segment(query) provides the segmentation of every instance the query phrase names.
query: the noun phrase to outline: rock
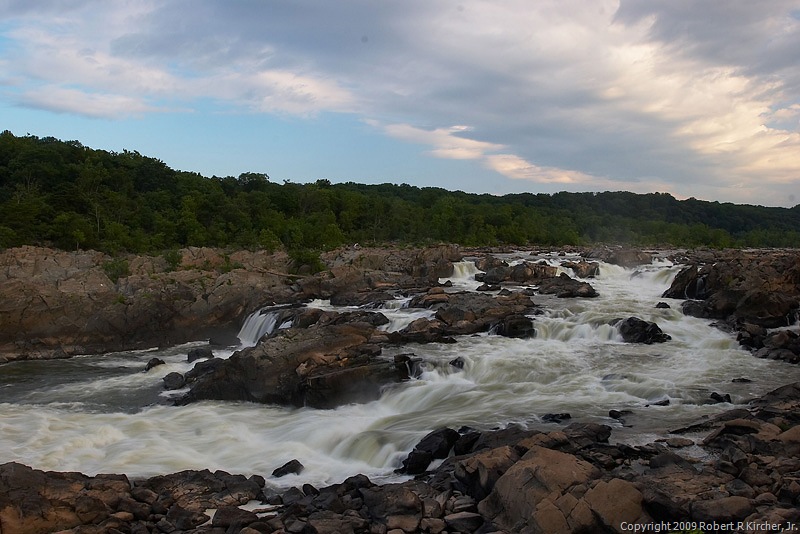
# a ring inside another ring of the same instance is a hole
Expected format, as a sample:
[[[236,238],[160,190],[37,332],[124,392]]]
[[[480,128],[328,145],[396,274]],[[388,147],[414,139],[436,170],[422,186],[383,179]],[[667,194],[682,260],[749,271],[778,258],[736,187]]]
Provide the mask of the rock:
[[[467,488],[468,494],[479,500],[483,499],[490,494],[498,479],[513,465],[521,458],[518,452],[510,446],[503,446],[477,453],[456,463],[454,469],[454,477]]]
[[[184,376],[177,372],[171,372],[162,378],[164,384],[164,388],[168,390],[177,390],[183,388],[186,382]]]
[[[504,317],[502,321],[498,324],[497,333],[505,337],[516,338],[528,338],[535,337],[535,330],[532,319],[524,315],[515,314]]]
[[[684,306],[684,313],[699,317],[724,319],[732,324],[749,324],[772,328],[791,324],[797,314],[800,292],[798,258],[796,251],[738,252],[734,255],[726,256],[721,254],[707,263],[691,265],[683,269],[675,278],[670,288],[664,293],[664,297],[699,300]],[[753,338],[749,333],[746,339]]]
[[[236,506],[224,506],[217,509],[212,520],[212,526],[224,528],[235,527],[240,529],[245,526],[254,523],[259,519],[257,515],[250,511],[242,509]]]
[[[160,365],[164,365],[165,364],[164,360],[163,360],[159,358],[151,358],[146,365],[144,372],[145,371],[146,372],[155,367]]]
[[[425,436],[415,447],[403,462],[400,472],[411,474],[419,474],[425,472],[429,464],[435,459],[442,459],[447,457],[454,444],[459,437],[458,431],[447,428],[443,428],[434,431]]]
[[[471,512],[458,512],[444,516],[444,520],[448,528],[456,532],[469,533],[475,532],[484,523],[484,519],[480,514]]]
[[[272,471],[272,476],[279,478],[285,476],[289,474],[300,474],[304,469],[303,464],[296,459],[294,459],[279,467]]]
[[[194,348],[189,351],[187,357],[187,362],[192,362],[201,359],[210,359],[214,357],[212,350],[208,347],[203,347],[201,348]]]
[[[58,473],[35,470],[18,463],[0,464],[0,523],[4,534],[23,534],[39,532],[55,532],[106,520],[114,509],[121,495],[129,495],[130,485],[125,477],[100,476],[92,478],[79,473]]]
[[[666,342],[672,338],[663,332],[656,323],[644,321],[636,317],[631,317],[616,324],[624,341],[631,343],[641,343],[648,344]]]
[[[548,279],[540,282],[538,291],[542,294],[554,294],[559,298],[593,298],[598,296],[597,292],[590,284],[573,279],[564,273],[562,273],[557,277]]]
[[[710,399],[718,403],[731,403],[732,401],[730,394],[720,394],[716,392],[712,392],[710,395]]]
[[[653,522],[643,507],[643,497],[639,490],[630,482],[614,478],[607,482],[600,480],[585,494],[584,500],[589,507],[599,520],[602,526],[611,531],[619,530],[621,524],[642,525]]]
[[[159,500],[169,503],[170,509],[175,506],[183,510],[199,512],[224,506],[238,506],[263,497],[262,489],[265,483],[264,478],[259,476],[246,477],[242,475],[234,475],[220,470],[213,472],[206,470],[187,470],[167,475],[156,476],[137,483],[140,487],[145,488],[159,495]]]
[[[599,259],[608,263],[619,265],[628,268],[632,268],[652,263],[653,255],[650,253],[642,250],[614,247],[604,247],[604,248],[592,250],[586,253],[586,257]]]
[[[534,446],[517,462],[508,469],[498,480],[489,496],[480,502],[479,511],[485,517],[495,522],[498,526],[510,530],[519,530],[521,520],[525,522],[532,517],[536,509],[536,504],[553,495],[561,495],[578,485],[587,483],[600,475],[599,470],[590,464],[571,455],[537,446]]]
[[[183,404],[205,399],[236,400],[322,408],[329,408],[345,403],[370,401],[378,398],[384,385],[409,378],[407,366],[374,359],[381,351],[380,347],[369,342],[376,330],[374,326],[361,322],[340,324],[331,324],[305,329],[292,328],[282,329],[256,346],[238,351],[212,371],[199,377],[186,397],[179,402]]]
[[[476,291],[484,292],[491,291],[500,291],[502,287],[498,284],[492,284],[482,283],[477,289],[476,287]]]
[[[700,500],[692,503],[691,507],[692,519],[705,522],[728,523],[742,520],[749,516],[755,509],[748,498],[740,496],[731,496],[708,500]]]
[[[582,278],[593,278],[599,274],[599,264],[596,262],[586,262],[584,259],[579,262],[566,261],[561,263],[561,267],[570,268],[577,277]]]

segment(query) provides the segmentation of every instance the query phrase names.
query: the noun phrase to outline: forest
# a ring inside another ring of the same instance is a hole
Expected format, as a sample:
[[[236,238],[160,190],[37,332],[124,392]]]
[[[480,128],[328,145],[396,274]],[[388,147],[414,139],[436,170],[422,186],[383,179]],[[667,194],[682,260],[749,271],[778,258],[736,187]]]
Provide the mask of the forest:
[[[345,244],[424,244],[444,241],[469,246],[588,245],[601,243],[659,247],[800,247],[800,207],[783,208],[676,199],[667,193],[635,194],[626,192],[487,195],[402,184],[365,185],[351,182],[334,184],[323,178],[311,183],[273,182],[265,172],[248,172],[235,177],[205,177],[197,173],[171,169],[160,160],[127,150],[120,153],[89,148],[76,141],[63,141],[50,137],[18,136],[6,131],[0,134],[0,249],[33,244],[70,250],[91,249],[112,253],[162,252],[188,246],[285,250],[298,254],[326,250]]]

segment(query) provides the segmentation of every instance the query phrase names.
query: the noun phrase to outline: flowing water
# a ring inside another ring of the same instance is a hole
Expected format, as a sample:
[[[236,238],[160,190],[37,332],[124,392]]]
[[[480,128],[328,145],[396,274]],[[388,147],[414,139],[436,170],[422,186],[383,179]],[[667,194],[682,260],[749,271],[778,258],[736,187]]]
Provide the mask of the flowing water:
[[[667,430],[733,407],[709,402],[710,392],[729,393],[737,405],[786,383],[800,380],[800,367],[756,359],[729,335],[709,326],[709,321],[682,316],[678,302],[660,297],[680,268],[667,262],[658,262],[636,271],[602,263],[599,276],[589,281],[601,295],[594,299],[564,299],[539,295],[533,297],[543,313],[535,316],[536,338],[521,340],[486,334],[459,338],[457,343],[404,346],[426,362],[420,378],[388,387],[378,401],[330,410],[302,409],[229,402],[204,402],[178,407],[170,405],[161,380],[168,373],[189,371],[186,354],[196,343],[163,350],[136,351],[51,361],[18,362],[0,366],[0,462],[17,461],[39,469],[99,473],[124,473],[136,478],[188,469],[221,469],[232,473],[269,475],[273,469],[296,457],[306,466],[303,473],[271,481],[284,486],[303,483],[330,484],[360,472],[378,481],[393,479],[393,471],[422,435],[441,426],[487,429],[514,424],[546,429],[558,428],[558,424],[542,422],[546,413],[569,413],[574,421],[593,421],[613,426],[612,439],[630,442],[649,441]],[[610,321],[631,316],[655,322],[673,339],[665,344],[637,345],[623,343]],[[251,316],[241,328],[242,347],[254,345],[261,336],[283,326],[269,308]],[[381,310],[391,321],[384,329],[396,330],[431,311],[408,308],[408,299],[390,302]],[[451,291],[476,290],[474,263],[457,263]],[[608,417],[609,409],[630,410],[624,424]],[[166,364],[143,372],[147,360],[159,356]],[[458,356],[465,362],[461,371],[447,363]],[[230,357],[233,349],[213,351],[217,357]],[[336,309],[327,302],[316,301],[308,305]],[[654,308],[660,300],[672,305],[669,309]],[[545,255],[544,260],[557,265],[560,258]],[[521,261],[523,255],[507,255],[507,261]],[[734,378],[749,378],[751,383],[732,383]],[[668,399],[668,406],[654,405]]]

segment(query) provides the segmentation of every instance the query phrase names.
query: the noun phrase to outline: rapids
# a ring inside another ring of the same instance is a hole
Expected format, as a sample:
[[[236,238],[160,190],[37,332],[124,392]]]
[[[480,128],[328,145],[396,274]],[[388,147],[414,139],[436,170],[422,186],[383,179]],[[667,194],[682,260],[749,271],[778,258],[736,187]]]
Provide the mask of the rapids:
[[[274,485],[331,484],[360,472],[379,482],[396,478],[393,471],[422,436],[439,426],[491,428],[514,424],[550,429],[558,427],[541,419],[547,413],[569,413],[574,421],[591,421],[611,425],[615,441],[643,441],[732,406],[710,403],[711,392],[728,393],[738,405],[783,384],[800,380],[800,367],[758,359],[740,348],[731,336],[708,325],[709,321],[683,316],[678,302],[660,297],[680,268],[664,260],[634,271],[602,263],[599,276],[589,281],[601,295],[594,299],[562,299],[540,295],[533,296],[543,313],[534,317],[537,337],[520,341],[487,334],[459,338],[457,343],[406,346],[425,361],[422,377],[387,388],[379,401],[330,410],[300,409],[242,403],[204,402],[180,407],[170,406],[161,381],[168,372],[188,372],[187,350],[204,344],[189,344],[166,349],[77,357],[67,360],[14,362],[0,367],[0,462],[17,461],[39,469],[96,473],[124,473],[136,478],[188,469],[221,469],[232,473],[270,475],[273,469],[296,457],[306,466],[302,473],[268,481]],[[673,340],[650,346],[625,344],[609,321],[634,315],[657,323]],[[243,347],[254,345],[261,336],[279,327],[274,312],[266,308],[246,319],[239,334]],[[381,311],[391,320],[384,328],[395,331],[418,317],[431,315],[430,311],[409,308],[406,300],[388,303]],[[450,291],[475,290],[480,284],[473,279],[477,270],[472,262],[457,263]],[[623,423],[607,416],[610,409],[631,411]],[[147,360],[159,356],[166,364],[143,373]],[[458,356],[465,361],[461,371],[447,363]],[[519,253],[503,258],[511,262],[532,258]],[[217,357],[229,357],[236,348],[213,351]],[[557,265],[562,258],[549,255],[539,258]],[[336,309],[326,301],[316,301],[308,305]],[[654,308],[658,301],[668,302],[670,309]],[[749,378],[751,383],[732,383],[734,378]],[[653,404],[668,400],[667,407]]]

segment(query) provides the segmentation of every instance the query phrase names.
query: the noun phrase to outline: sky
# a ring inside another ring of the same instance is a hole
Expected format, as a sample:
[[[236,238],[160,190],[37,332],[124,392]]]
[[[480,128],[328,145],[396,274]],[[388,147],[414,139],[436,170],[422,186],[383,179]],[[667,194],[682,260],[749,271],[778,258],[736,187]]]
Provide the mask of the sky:
[[[800,0],[337,0],[0,0],[0,131],[78,141],[89,147],[114,151],[131,150],[160,159],[173,168],[213,176],[236,176],[244,172],[264,172],[276,183],[316,181],[407,184],[489,194],[610,191],[667,192],[678,198],[789,207],[800,203]]]

